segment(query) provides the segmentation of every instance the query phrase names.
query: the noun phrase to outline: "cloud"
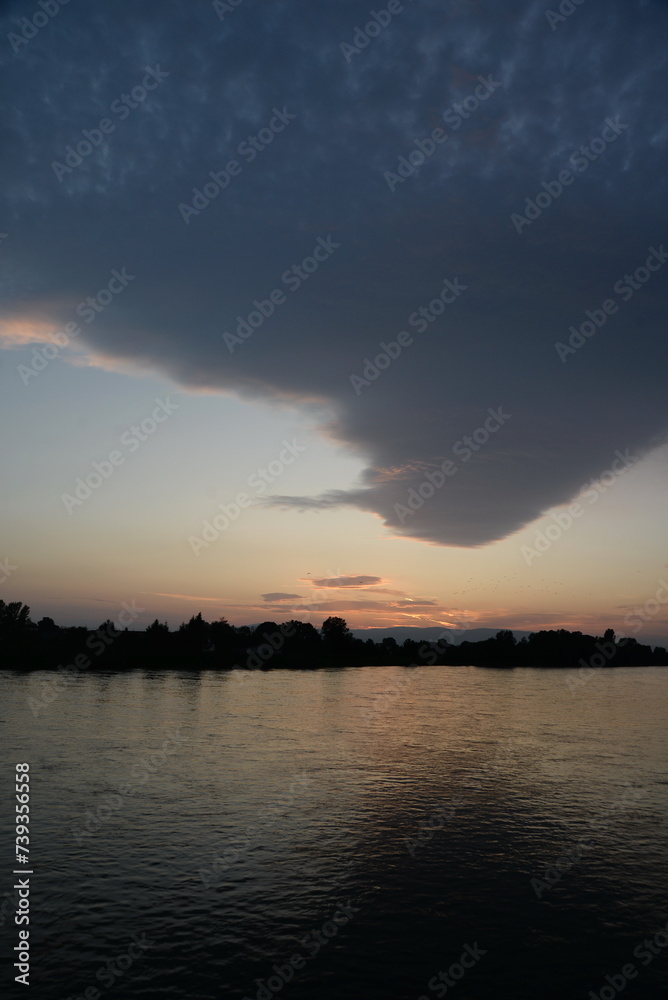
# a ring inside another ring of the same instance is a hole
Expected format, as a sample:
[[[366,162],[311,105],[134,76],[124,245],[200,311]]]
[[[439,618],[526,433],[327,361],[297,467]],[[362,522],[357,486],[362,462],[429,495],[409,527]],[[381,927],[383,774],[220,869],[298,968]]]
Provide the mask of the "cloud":
[[[327,599],[319,601],[309,602],[304,605],[294,605],[290,610],[296,612],[308,610],[323,612],[327,615],[337,612],[352,611],[376,611],[385,615],[402,609],[407,606],[414,607],[403,602],[398,603],[367,600],[360,600],[340,597],[342,598]],[[435,602],[424,602],[424,604],[416,604],[417,609],[423,606],[435,606]],[[273,610],[285,612],[286,608],[277,607]]]
[[[321,5],[307,16],[298,0],[278,0],[269,10],[248,1],[221,23],[211,6],[165,0],[157,20],[154,5],[138,0],[124,19],[103,5],[60,16],[15,54],[8,44],[0,59],[0,83],[17,96],[5,119],[2,163],[7,201],[1,282],[8,339],[20,364],[31,363],[27,344],[76,321],[91,364],[164,373],[185,388],[299,405],[317,400],[328,414],[321,431],[367,463],[358,484],[334,482],[319,497],[270,497],[265,502],[310,511],[349,507],[378,516],[390,534],[441,545],[480,546],[508,535],[577,494],[583,484],[609,468],[617,450],[645,453],[666,439],[668,424],[664,379],[668,264],[650,273],[645,262],[664,237],[656,211],[668,195],[664,166],[667,5],[656,0],[619,0],[579,6],[566,24],[551,32],[542,0],[518,0],[509,11],[462,4],[444,14],[440,0],[413,6],[348,63],[338,44],[351,37],[360,9],[350,4]],[[141,83],[147,64],[170,75],[122,118],[112,103]],[[113,271],[125,268],[135,277],[88,321],[79,306],[104,292]],[[1,18],[5,36],[34,8],[19,0]],[[107,117],[115,128],[88,152],[85,137]],[[490,409],[511,415],[491,431]],[[481,77],[492,89],[484,99],[474,97]],[[448,137],[439,145],[430,137],[436,126]],[[194,207],[186,224],[181,205]],[[565,354],[554,345],[580,345]],[[221,174],[232,159],[239,170]],[[569,168],[573,182],[557,180]]]
[[[11,319],[0,323],[0,349],[10,349],[29,344],[45,343],[49,342],[50,337],[55,331],[53,324],[42,320],[25,318],[25,320]]]
[[[301,595],[288,593],[277,592],[273,593],[260,594],[264,601],[272,602],[277,602],[297,599],[301,599]]]
[[[403,601],[393,602],[391,606],[397,608],[410,608],[415,609],[432,606],[434,607],[438,606],[438,602],[431,600],[416,598]]]
[[[153,596],[167,597],[182,600],[199,602],[216,603],[221,604],[226,603],[227,599],[223,597],[218,597],[173,593],[153,592]]]
[[[383,582],[379,576],[345,576],[329,578],[314,579],[312,582],[315,587],[330,588],[364,588],[378,584]]]

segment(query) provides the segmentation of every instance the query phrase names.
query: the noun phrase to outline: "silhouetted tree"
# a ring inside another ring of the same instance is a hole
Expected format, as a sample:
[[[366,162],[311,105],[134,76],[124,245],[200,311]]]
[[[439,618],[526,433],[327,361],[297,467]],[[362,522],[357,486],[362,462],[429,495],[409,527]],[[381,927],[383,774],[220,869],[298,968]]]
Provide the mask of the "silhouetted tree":
[[[492,655],[496,657],[496,665],[501,666],[511,666],[515,665],[515,654],[516,640],[511,630],[500,630],[495,636],[492,642]]]
[[[167,622],[161,623],[157,618],[146,628],[146,633],[155,636],[169,634],[169,626]]]
[[[310,623],[306,623],[296,620],[290,620],[284,624],[285,637],[284,659],[292,665],[302,668],[318,667],[322,649],[323,641],[317,629]]]
[[[352,633],[344,619],[340,617],[329,617],[323,623],[321,633],[324,640],[329,643],[340,642],[344,642],[353,638]]]
[[[0,664],[13,669],[54,668],[88,649],[96,666],[118,669],[142,664],[147,653],[154,653],[158,665],[182,668],[245,666],[252,655],[263,669],[302,667],[407,664],[556,667],[668,666],[668,654],[664,648],[641,644],[633,637],[616,638],[613,629],[605,629],[602,638],[563,629],[537,631],[517,642],[510,630],[501,630],[491,639],[454,645],[444,636],[437,641],[419,642],[408,638],[400,647],[391,636],[377,642],[355,638],[343,618],[333,616],[326,619],[319,632],[312,624],[293,620],[281,625],[269,620],[253,627],[232,625],[224,618],[208,624],[200,613],[183,622],[176,633],[170,632],[168,624],[155,619],[145,632],[121,631],[107,618],[95,632],[85,627],[59,627],[47,616],[36,625],[30,620],[29,607],[19,602],[6,603],[0,599]]]
[[[30,612],[30,607],[19,602],[11,602],[7,604],[2,600],[0,600],[0,636],[8,638],[16,638],[26,634],[35,627],[29,616]]]
[[[99,625],[97,631],[99,632],[103,632],[109,635],[119,634],[120,630],[116,626],[114,622],[110,619],[106,619]]]
[[[352,663],[354,653],[357,643],[343,618],[333,616],[326,619],[323,623],[321,631],[325,653],[330,663],[344,665]],[[360,640],[359,647],[364,651],[364,643]]]
[[[400,648],[395,638],[390,636],[382,639],[381,645],[383,658],[385,662],[389,661],[395,663],[395,664],[400,662]]]
[[[11,602],[7,604],[0,599],[0,648],[5,655],[20,659],[23,653],[29,649],[32,636],[36,632],[36,628],[29,616],[30,608],[20,602]],[[21,665],[12,662],[12,666]]]
[[[170,634],[168,622],[161,622],[156,618],[146,629],[145,634],[148,651],[157,654],[163,654],[167,653],[170,647]]]
[[[209,625],[209,635],[217,653],[219,653],[224,656],[231,655],[237,643],[237,639],[235,630],[223,616]]]
[[[55,632],[60,630],[52,618],[48,617],[43,617],[37,624],[37,628],[39,632],[46,633]]]
[[[179,626],[178,635],[179,644],[181,648],[190,653],[197,654],[204,652],[208,647],[209,639],[209,624],[203,618],[200,611],[196,616],[192,616],[190,620],[186,623],[184,622]]]
[[[253,630],[252,635],[252,640],[258,644],[267,641],[267,636],[279,631],[279,625],[273,621],[265,621],[256,626]]]

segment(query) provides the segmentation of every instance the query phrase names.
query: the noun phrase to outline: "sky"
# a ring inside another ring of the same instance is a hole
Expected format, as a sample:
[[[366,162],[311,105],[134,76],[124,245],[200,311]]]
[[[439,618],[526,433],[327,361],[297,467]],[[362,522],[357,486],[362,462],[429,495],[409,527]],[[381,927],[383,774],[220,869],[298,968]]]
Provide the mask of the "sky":
[[[665,164],[668,3],[658,0],[597,0],[549,5],[533,0],[395,0],[381,7],[350,0],[311,5],[292,0],[192,3],[102,2],[92,5],[9,1],[0,12],[0,79],[9,103],[2,128],[3,209],[0,218],[0,399],[4,418],[0,598],[29,603],[33,617],[93,626],[130,605],[139,629],[157,617],[175,626],[197,612],[237,624],[343,616],[351,626],[570,628],[599,633],[608,626],[647,642],[668,642],[666,300],[668,267]]]

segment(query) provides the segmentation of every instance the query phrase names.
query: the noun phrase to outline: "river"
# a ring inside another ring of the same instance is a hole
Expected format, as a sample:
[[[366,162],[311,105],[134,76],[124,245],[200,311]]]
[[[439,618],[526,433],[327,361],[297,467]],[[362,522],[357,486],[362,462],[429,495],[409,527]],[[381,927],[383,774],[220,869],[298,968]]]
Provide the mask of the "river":
[[[54,687],[54,673],[0,673],[3,814],[0,818],[2,859],[3,995],[24,996],[10,966],[19,928],[14,923],[14,763],[30,764],[30,982],[40,1000],[101,997],[290,1000],[414,1000],[446,996],[464,1000],[560,1000],[617,995],[658,1000],[668,988],[668,669],[599,669],[585,683],[571,670],[370,667],[305,671],[84,673]]]

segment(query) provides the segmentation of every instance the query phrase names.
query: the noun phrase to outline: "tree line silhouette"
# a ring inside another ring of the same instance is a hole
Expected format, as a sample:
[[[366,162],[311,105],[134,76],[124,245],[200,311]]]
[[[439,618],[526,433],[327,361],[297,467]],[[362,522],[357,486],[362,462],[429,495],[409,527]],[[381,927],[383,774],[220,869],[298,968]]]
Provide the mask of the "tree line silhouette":
[[[73,665],[75,669],[127,669],[135,667],[189,669],[312,669],[320,667],[378,665],[472,665],[484,667],[583,667],[668,665],[667,649],[640,644],[635,638],[616,638],[612,628],[599,637],[563,629],[537,631],[518,641],[510,630],[500,630],[494,637],[476,642],[450,643],[447,630],[438,641],[405,640],[401,645],[391,636],[379,642],[355,637],[342,617],[327,617],[320,629],[295,619],[281,624],[268,620],[256,626],[233,626],[224,618],[208,623],[199,612],[172,632],[167,623],[156,620],[143,631],[130,631],[107,619],[95,631],[84,627],[60,627],[48,616],[35,623],[30,619],[30,608],[20,602],[6,603],[0,599],[0,666],[16,670],[65,668]]]

